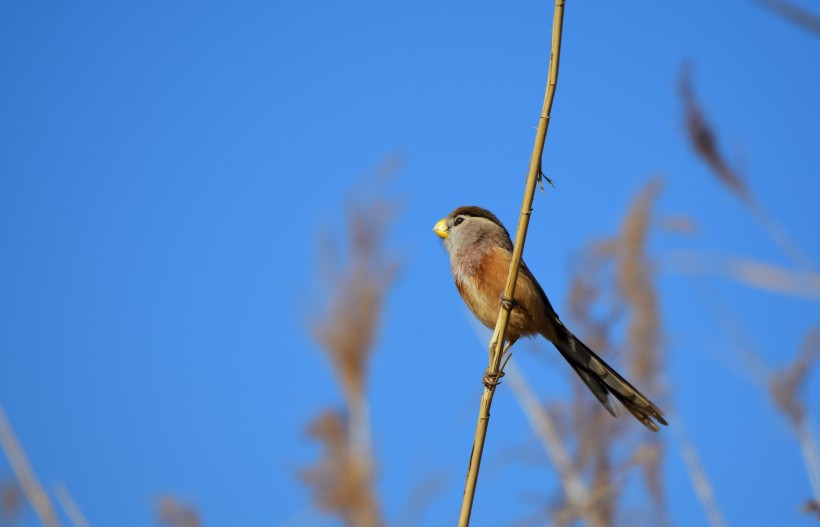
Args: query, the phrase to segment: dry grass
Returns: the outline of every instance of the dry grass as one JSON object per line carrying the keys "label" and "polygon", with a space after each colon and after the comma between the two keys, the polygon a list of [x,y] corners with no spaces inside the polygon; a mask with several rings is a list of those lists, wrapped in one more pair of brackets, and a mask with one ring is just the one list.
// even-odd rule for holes
{"label": "dry grass", "polygon": [[340,261],[335,250],[327,250],[333,245],[329,238],[325,237],[324,260],[325,274],[324,287],[328,292],[330,304],[327,314],[310,322],[311,332],[331,360],[349,404],[355,404],[363,398],[368,360],[373,350],[373,345],[380,322],[385,291],[389,286],[397,269],[394,263],[386,262],[381,253],[385,227],[389,224],[389,205],[379,204],[370,209],[352,205],[348,215],[349,262]]}
{"label": "dry grass", "polygon": [[317,506],[321,510],[332,513],[339,517],[345,525],[359,527],[376,527],[384,524],[373,482],[372,461],[369,457],[365,457],[351,444],[348,420],[339,412],[327,410],[313,421],[309,429],[309,435],[321,444],[324,452],[323,458],[313,467],[302,472],[303,480],[313,489]]}
{"label": "dry grass", "polygon": [[[386,295],[398,269],[398,262],[385,256],[384,239],[396,204],[383,199],[373,199],[367,204],[352,204],[348,210],[345,250],[341,251],[328,235],[324,235],[320,254],[326,306],[316,310],[322,313],[311,320],[309,325],[312,334],[330,360],[333,370],[341,385],[345,403],[345,411],[329,409],[323,412],[309,425],[308,434],[323,446],[323,458],[302,472],[302,478],[313,491],[314,501],[319,509],[335,515],[347,525],[353,527],[376,527],[385,524],[375,488],[375,463],[373,458],[366,392],[369,360],[373,353]],[[392,163],[382,170],[382,180],[396,168]]]}

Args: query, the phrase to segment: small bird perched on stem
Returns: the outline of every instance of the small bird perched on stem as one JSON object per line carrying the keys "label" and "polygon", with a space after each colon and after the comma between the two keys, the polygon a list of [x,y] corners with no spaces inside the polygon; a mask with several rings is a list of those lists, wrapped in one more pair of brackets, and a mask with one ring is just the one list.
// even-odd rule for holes
{"label": "small bird perched on stem", "polygon": [[[527,266],[522,261],[506,334],[507,350],[521,337],[540,334],[554,345],[596,397],[614,417],[618,415],[618,410],[609,397],[612,393],[645,427],[657,432],[660,424],[667,425],[661,410],[569,331],[556,314],[543,290]],[[488,210],[474,206],[463,206],[454,210],[434,226],[434,232],[443,239],[443,244],[449,255],[452,274],[458,291],[473,314],[487,327],[495,328],[512,256],[513,246],[509,233],[499,219]]]}

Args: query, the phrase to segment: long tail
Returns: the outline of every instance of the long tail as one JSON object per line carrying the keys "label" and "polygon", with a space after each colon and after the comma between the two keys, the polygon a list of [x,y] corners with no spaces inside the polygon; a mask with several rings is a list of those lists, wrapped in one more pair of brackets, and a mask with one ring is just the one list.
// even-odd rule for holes
{"label": "long tail", "polygon": [[618,410],[609,397],[610,393],[615,396],[632,415],[648,428],[655,432],[659,431],[659,427],[655,421],[664,425],[668,424],[659,408],[568,330],[560,323],[559,337],[553,343],[561,354],[569,363],[597,398],[613,416],[618,416]]}

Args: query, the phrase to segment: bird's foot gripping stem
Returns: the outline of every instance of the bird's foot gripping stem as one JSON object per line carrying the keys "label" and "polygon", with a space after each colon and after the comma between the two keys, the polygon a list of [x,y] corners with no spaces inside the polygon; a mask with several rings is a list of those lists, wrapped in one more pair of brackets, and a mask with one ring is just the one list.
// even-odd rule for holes
{"label": "bird's foot gripping stem", "polygon": [[511,311],[520,305],[513,299],[508,298],[503,292],[500,295],[500,303],[507,311]]}
{"label": "bird's foot gripping stem", "polygon": [[482,380],[482,382],[486,388],[491,389],[501,383],[500,379],[505,375],[503,370],[493,373],[489,368],[485,370]]}
{"label": "bird's foot gripping stem", "polygon": [[502,361],[497,372],[492,372],[490,368],[486,369],[482,378],[482,382],[486,388],[490,389],[501,383],[500,379],[505,375],[504,370],[512,355],[510,349],[515,342],[515,340],[508,342],[502,351],[500,360]]}

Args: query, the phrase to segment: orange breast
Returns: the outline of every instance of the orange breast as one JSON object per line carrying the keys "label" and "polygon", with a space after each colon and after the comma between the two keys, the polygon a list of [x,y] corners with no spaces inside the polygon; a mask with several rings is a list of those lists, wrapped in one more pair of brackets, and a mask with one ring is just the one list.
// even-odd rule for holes
{"label": "orange breast", "polygon": [[[487,253],[480,262],[469,271],[460,274],[455,278],[456,285],[464,301],[479,321],[489,328],[495,328],[500,308],[500,298],[505,288],[512,253],[500,248],[494,248]],[[544,309],[537,290],[524,274],[519,274],[514,298],[518,305],[512,311],[506,335],[508,340],[538,333],[538,326],[541,321],[539,315],[534,319],[532,314]]]}

